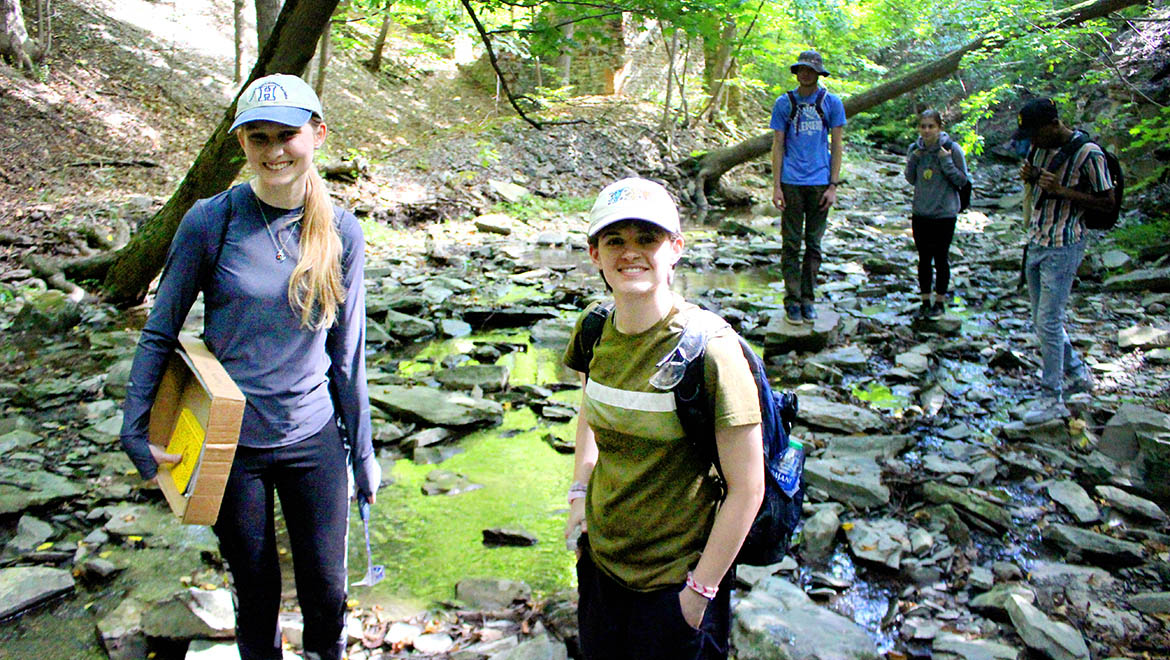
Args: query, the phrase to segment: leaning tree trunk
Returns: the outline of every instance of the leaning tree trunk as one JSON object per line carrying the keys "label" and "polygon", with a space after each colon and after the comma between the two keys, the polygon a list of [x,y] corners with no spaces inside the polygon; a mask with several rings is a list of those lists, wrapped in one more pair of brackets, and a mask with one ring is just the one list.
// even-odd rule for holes
{"label": "leaning tree trunk", "polygon": [[392,21],[391,19],[389,5],[383,14],[381,27],[372,49],[372,54],[369,60],[365,61],[365,65],[371,72],[378,72],[381,67],[384,47]]}
{"label": "leaning tree trunk", "polygon": [[320,100],[323,100],[323,96],[327,69],[332,54],[331,39],[331,26],[327,25],[319,40],[315,76],[314,74],[313,83],[314,90]]}
{"label": "leaning tree trunk", "polygon": [[282,8],[282,4],[284,0],[254,0],[256,13],[256,24],[258,43],[258,51],[263,50],[267,42],[272,34]]}
{"label": "leaning tree trunk", "polygon": [[[1009,34],[983,35],[960,48],[889,81],[853,95],[843,101],[846,117],[862,112],[910,91],[954,73],[959,69],[963,56],[978,49],[997,50],[1015,35]],[[716,186],[720,177],[733,167],[767,154],[771,148],[773,135],[770,131],[729,147],[713,150],[701,158],[689,192],[694,203],[701,208],[707,208],[707,193]],[[1050,18],[1056,22],[1051,28],[1070,27],[1133,5],[1146,4],[1149,0],[1090,0],[1054,13]]]}
{"label": "leaning tree trunk", "polygon": [[34,62],[39,60],[41,56],[41,48],[28,35],[24,19],[20,0],[0,0],[0,54],[8,58],[19,68],[31,73],[35,70]]}
{"label": "leaning tree trunk", "polygon": [[[150,283],[162,267],[170,243],[182,217],[196,200],[221,192],[230,185],[245,162],[237,141],[228,131],[233,118],[236,104],[234,100],[176,191],[160,211],[146,223],[128,244],[119,251],[105,275],[101,290],[104,299],[119,304],[134,304],[142,300]],[[270,40],[261,51],[258,60],[249,77],[249,81],[273,73],[298,73],[303,71],[323,30],[328,24],[339,0],[287,0],[279,16]]]}

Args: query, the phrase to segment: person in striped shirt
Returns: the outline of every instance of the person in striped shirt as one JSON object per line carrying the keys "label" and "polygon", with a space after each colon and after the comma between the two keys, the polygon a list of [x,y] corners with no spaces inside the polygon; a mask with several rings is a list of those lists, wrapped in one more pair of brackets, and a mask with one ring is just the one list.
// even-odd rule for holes
{"label": "person in striped shirt", "polygon": [[1091,390],[1092,380],[1088,368],[1072,346],[1064,326],[1065,312],[1075,275],[1084,255],[1087,233],[1083,218],[1086,210],[1108,210],[1113,204],[1113,189],[1104,152],[1082,132],[1068,127],[1060,120],[1054,101],[1040,97],[1025,104],[1018,114],[1019,128],[1013,138],[1030,140],[1032,148],[1020,169],[1020,178],[1034,187],[1033,204],[1029,210],[1027,258],[1025,269],[1034,325],[1040,341],[1043,369],[1040,395],[1023,417],[1025,424],[1039,424],[1070,415],[1064,400],[1066,395]]}

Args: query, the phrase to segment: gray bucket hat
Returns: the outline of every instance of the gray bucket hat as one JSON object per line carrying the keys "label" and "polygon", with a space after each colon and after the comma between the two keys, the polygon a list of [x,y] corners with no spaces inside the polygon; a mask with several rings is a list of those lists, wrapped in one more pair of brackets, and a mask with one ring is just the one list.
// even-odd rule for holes
{"label": "gray bucket hat", "polygon": [[805,66],[811,68],[819,74],[825,76],[832,75],[824,67],[821,55],[817,51],[810,50],[801,52],[797,59],[797,62],[791,65],[790,70],[792,73],[796,73],[798,67]]}

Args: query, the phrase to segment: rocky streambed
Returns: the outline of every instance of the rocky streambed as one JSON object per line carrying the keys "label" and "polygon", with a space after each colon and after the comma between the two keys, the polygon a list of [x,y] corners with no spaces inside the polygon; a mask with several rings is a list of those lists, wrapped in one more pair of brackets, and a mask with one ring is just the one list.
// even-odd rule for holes
{"label": "rocky streambed", "polygon": [[[829,220],[817,324],[794,327],[783,321],[778,269],[780,242],[764,204],[713,225],[690,226],[677,286],[688,298],[724,315],[764,354],[775,386],[799,391],[801,410],[796,433],[808,446],[806,519],[794,556],[773,567],[740,567],[733,638],[735,658],[972,658],[1166,656],[1170,643],[1169,415],[1170,269],[1163,258],[1140,261],[1104,242],[1093,245],[1069,307],[1069,330],[1098,379],[1095,392],[1073,398],[1074,419],[1030,428],[1018,421],[1023,405],[1036,391],[1040,356],[1017,283],[1020,254],[1019,201],[1008,171],[989,166],[976,186],[976,208],[961,218],[953,250],[952,305],[939,320],[916,320],[915,261],[899,159],[878,157],[848,166],[849,192]],[[582,214],[568,212],[545,218],[490,216],[402,231],[367,222],[369,357],[375,440],[386,475],[375,513],[375,562],[387,564],[388,579],[373,589],[353,588],[350,657],[563,658],[576,654],[572,562],[561,538],[578,381],[558,364],[577,312],[603,291],[585,255]],[[225,573],[209,529],[177,525],[157,492],[143,487],[119,449],[120,403],[143,310],[121,313],[94,304],[81,307],[24,283],[5,304],[0,428],[0,657],[215,657],[229,647],[234,623]],[[290,650],[299,647],[299,624],[289,577],[284,631]],[[488,194],[526,200],[514,184],[496,184]],[[366,561],[355,543],[349,559],[355,581]]]}

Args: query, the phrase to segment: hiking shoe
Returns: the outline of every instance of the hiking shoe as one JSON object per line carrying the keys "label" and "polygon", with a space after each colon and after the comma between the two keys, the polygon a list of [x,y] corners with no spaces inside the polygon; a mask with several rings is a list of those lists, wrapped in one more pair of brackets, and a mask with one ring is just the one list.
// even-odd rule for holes
{"label": "hiking shoe", "polygon": [[808,321],[815,321],[818,317],[818,315],[814,304],[810,302],[801,304],[801,313],[804,319]]}
{"label": "hiking shoe", "polygon": [[790,324],[799,325],[803,323],[803,319],[801,306],[796,303],[787,303],[785,306],[786,319]]}
{"label": "hiking shoe", "polygon": [[1063,388],[1066,395],[1073,395],[1081,393],[1088,393],[1092,392],[1095,382],[1087,368],[1082,368],[1081,372],[1070,380],[1068,384]]}
{"label": "hiking shoe", "polygon": [[1045,423],[1053,420],[1067,418],[1070,414],[1069,410],[1061,400],[1049,397],[1042,397],[1036,401],[1033,405],[1023,416],[1023,422],[1027,425],[1036,425]]}
{"label": "hiking shoe", "polygon": [[937,301],[930,305],[927,314],[928,318],[937,318],[941,316],[945,313],[944,305],[941,301]]}
{"label": "hiking shoe", "polygon": [[931,304],[924,302],[919,305],[919,306],[913,315],[918,318],[929,318],[931,309]]}

